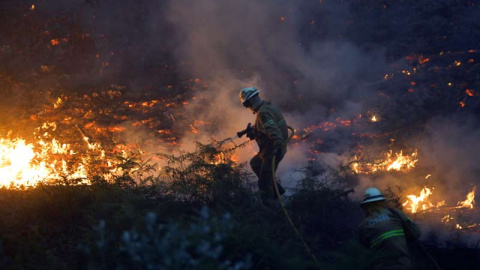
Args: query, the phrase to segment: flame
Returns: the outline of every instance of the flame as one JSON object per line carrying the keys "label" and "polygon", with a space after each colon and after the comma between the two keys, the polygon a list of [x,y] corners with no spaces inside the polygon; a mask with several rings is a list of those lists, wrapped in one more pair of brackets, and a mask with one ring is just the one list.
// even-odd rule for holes
{"label": "flame", "polygon": [[468,208],[472,209],[474,208],[475,200],[475,195],[476,187],[475,187],[467,194],[466,198],[467,199],[463,201],[459,201],[457,204],[457,208]]}
{"label": "flame", "polygon": [[48,179],[62,179],[66,176],[76,179],[86,178],[86,171],[83,165],[78,165],[74,171],[69,171],[66,160],[54,160],[50,163],[46,161],[49,155],[57,155],[74,154],[69,150],[69,146],[65,144],[61,144],[55,139],[49,142],[41,141],[38,144],[41,149],[37,149],[32,143],[28,143],[24,140],[19,138],[11,139],[0,138],[0,187],[16,188],[25,187],[34,187]]}
{"label": "flame", "polygon": [[[412,153],[408,155],[403,155],[403,151],[394,154],[392,150],[390,150],[384,155],[386,156],[384,160],[378,160],[372,163],[370,162],[354,162],[351,167],[354,172],[358,173],[362,173],[366,174],[373,173],[381,171],[403,171],[405,172],[413,169],[418,161],[418,151],[416,150]],[[359,158],[355,156],[355,160]]]}
{"label": "flame", "polygon": [[58,45],[59,44],[59,40],[57,39],[52,39],[51,41],[51,45],[54,46]]}
{"label": "flame", "polygon": [[122,175],[123,171],[118,165],[122,162],[118,157],[128,158],[128,153],[124,150],[125,146],[120,144],[116,145],[114,149],[109,150],[109,157],[99,142],[90,142],[90,138],[84,135],[78,126],[77,127],[83,136],[85,146],[76,144],[74,145],[63,143],[50,135],[58,128],[56,122],[46,122],[40,127],[38,127],[34,133],[36,140],[29,143],[25,140],[21,138],[4,138],[0,137],[0,187],[12,189],[37,187],[40,183],[61,183],[71,179],[70,184],[90,184],[90,176],[95,175],[101,176],[108,180],[112,180],[115,176]]}
{"label": "flame", "polygon": [[55,109],[59,108],[63,102],[62,98],[60,97],[58,97],[56,102],[53,103]]}
{"label": "flame", "polygon": [[377,115],[373,115],[373,117],[371,119],[372,122],[377,122],[378,120],[376,116]]}
{"label": "flame", "polygon": [[35,9],[35,5],[33,3],[30,8],[31,12],[32,11]]}
{"label": "flame", "polygon": [[418,162],[418,159],[416,158],[418,154],[417,150],[409,156],[404,156],[402,151],[399,153],[395,153],[396,159],[392,159],[391,157],[392,155],[392,151],[390,150],[386,163],[387,165],[387,171],[395,170],[398,171],[402,170],[403,167],[407,170],[411,169],[411,168],[415,167],[416,162]]}
{"label": "flame", "polygon": [[421,191],[419,196],[413,195],[407,195],[407,200],[403,205],[407,209],[411,211],[411,213],[415,213],[420,210],[426,210],[431,208],[438,207],[445,205],[445,201],[442,201],[436,204],[433,204],[433,203],[429,201],[428,197],[433,193],[431,188],[424,187]]}
{"label": "flame", "polygon": [[214,156],[211,163],[214,165],[218,165],[224,163],[226,157],[225,156],[223,152],[219,152],[221,153],[214,155]]}

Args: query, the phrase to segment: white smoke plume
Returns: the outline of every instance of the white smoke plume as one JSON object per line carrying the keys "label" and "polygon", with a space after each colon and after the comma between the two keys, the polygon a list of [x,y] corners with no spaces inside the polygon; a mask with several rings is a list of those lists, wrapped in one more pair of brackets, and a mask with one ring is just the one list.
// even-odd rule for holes
{"label": "white smoke plume", "polygon": [[[232,136],[249,122],[253,122],[254,118],[249,111],[242,108],[238,100],[239,90],[244,87],[255,86],[261,90],[261,97],[271,101],[283,108],[288,124],[298,129],[337,117],[352,117],[362,112],[362,101],[372,94],[371,81],[380,79],[384,71],[388,67],[381,51],[367,52],[347,41],[338,41],[334,37],[303,44],[298,29],[320,18],[304,17],[306,5],[299,2],[285,1],[231,1],[209,0],[207,1],[170,1],[166,15],[168,20],[174,25],[179,46],[176,51],[177,58],[189,63],[187,72],[204,79],[210,84],[207,91],[200,93],[203,97],[199,103],[189,109],[197,118],[219,124],[213,135],[219,139]],[[287,173],[299,168],[307,162],[307,149],[296,149],[292,147],[280,167],[281,178],[290,178]],[[341,20],[335,17],[328,17],[332,20],[322,18],[322,26],[334,32],[332,36],[342,34]],[[315,5],[325,5],[325,13],[336,12],[348,17],[348,7],[316,2]],[[191,141],[198,138],[186,137],[183,141]],[[334,116],[330,115],[332,107],[336,110]]]}

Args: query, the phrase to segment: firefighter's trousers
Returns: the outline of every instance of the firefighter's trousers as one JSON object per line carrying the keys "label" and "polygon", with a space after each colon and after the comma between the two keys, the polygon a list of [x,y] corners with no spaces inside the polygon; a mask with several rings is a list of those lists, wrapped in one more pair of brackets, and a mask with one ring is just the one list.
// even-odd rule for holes
{"label": "firefighter's trousers", "polygon": [[[273,185],[272,160],[273,158],[272,151],[259,151],[250,161],[250,165],[253,171],[258,178],[258,184],[260,195],[262,200],[265,205],[270,205],[276,198],[275,190]],[[282,155],[276,158],[275,167],[275,172],[280,162],[283,158],[286,151],[283,151]],[[285,191],[281,185],[277,182],[280,193],[283,194]]]}

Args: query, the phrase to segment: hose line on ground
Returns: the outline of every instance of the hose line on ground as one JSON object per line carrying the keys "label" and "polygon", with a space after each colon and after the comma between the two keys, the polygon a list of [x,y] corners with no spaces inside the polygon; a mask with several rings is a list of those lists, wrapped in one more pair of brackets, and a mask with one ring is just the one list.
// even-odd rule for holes
{"label": "hose line on ground", "polygon": [[[289,223],[296,234],[303,244],[305,248],[309,254],[315,262],[319,269],[324,270],[324,269],[313,253],[300,233],[296,227],[291,219],[289,214],[285,207],[284,203],[282,199],[277,185],[276,176],[275,172],[276,168],[275,163],[276,165],[276,158],[277,157],[273,156],[272,161],[272,165],[273,183],[276,195],[280,203],[282,209]],[[292,127],[288,126],[287,127],[292,133],[284,143],[286,145],[291,139],[294,135],[294,130]]]}

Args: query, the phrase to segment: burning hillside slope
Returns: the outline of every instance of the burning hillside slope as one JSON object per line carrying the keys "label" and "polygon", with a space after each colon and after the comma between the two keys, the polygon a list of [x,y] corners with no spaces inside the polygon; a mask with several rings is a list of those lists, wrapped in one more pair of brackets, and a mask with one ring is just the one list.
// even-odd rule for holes
{"label": "burning hillside slope", "polygon": [[[142,156],[155,159],[157,152],[187,149],[195,140],[220,139],[232,136],[254,118],[237,101],[238,88],[255,84],[285,111],[289,124],[298,130],[280,171],[283,180],[308,161],[325,162],[327,156],[337,156],[334,166],[343,165],[355,181],[348,184],[359,189],[368,184],[395,188],[405,208],[418,215],[438,215],[436,221],[468,218],[455,224],[463,228],[474,228],[479,221],[467,220],[475,215],[476,208],[457,208],[456,204],[479,183],[478,165],[469,162],[479,159],[478,128],[480,105],[478,34],[465,35],[477,26],[479,16],[462,16],[456,14],[478,14],[472,1],[433,3],[428,7],[417,1],[308,1],[297,3],[285,1],[280,3],[249,1],[245,4],[211,0],[188,5],[183,1],[121,3],[102,1],[102,5],[60,5],[48,0],[33,6],[19,6],[16,12],[1,11],[3,19],[14,24],[2,24],[0,87],[4,98],[1,102],[1,186],[14,188],[37,185],[41,181],[89,183],[93,176],[99,175],[108,179],[124,173],[120,168],[131,158]],[[255,152],[254,146],[234,157],[235,161],[244,162]],[[441,198],[429,202],[425,200],[436,195]],[[433,17],[438,24],[429,22]]]}

